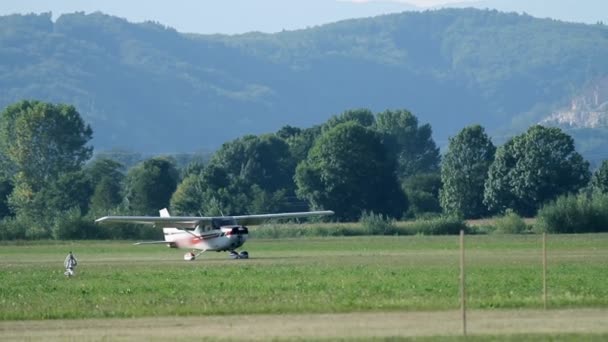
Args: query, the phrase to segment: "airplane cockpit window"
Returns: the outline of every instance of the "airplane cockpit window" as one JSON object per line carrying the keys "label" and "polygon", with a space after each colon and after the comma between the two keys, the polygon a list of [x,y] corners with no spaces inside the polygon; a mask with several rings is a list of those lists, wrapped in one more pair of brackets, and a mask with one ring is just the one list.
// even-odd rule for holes
{"label": "airplane cockpit window", "polygon": [[221,218],[213,218],[211,222],[213,229],[219,229],[223,226],[232,226],[237,225],[236,220],[233,218],[227,217],[223,217]]}

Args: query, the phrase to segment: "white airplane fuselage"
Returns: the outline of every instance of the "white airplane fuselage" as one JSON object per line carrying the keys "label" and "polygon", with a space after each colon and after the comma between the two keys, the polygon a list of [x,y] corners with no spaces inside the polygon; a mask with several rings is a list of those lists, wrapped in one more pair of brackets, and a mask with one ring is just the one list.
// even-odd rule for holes
{"label": "white airplane fuselage", "polygon": [[201,231],[197,228],[194,233],[175,228],[163,228],[164,236],[168,246],[172,248],[182,248],[205,251],[232,251],[242,246],[248,238],[248,229],[243,226],[236,225],[232,226],[224,226],[218,229],[212,229],[205,231]]}

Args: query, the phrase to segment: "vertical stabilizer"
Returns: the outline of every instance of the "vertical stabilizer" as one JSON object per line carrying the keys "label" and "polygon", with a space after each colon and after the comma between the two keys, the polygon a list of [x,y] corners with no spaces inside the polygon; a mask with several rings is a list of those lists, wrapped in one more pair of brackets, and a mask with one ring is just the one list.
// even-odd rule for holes
{"label": "vertical stabilizer", "polygon": [[[172,242],[177,240],[186,233],[182,230],[176,228],[166,227],[163,230],[164,236],[166,241],[168,241]],[[160,217],[167,218],[171,217],[169,212],[167,208],[162,208],[164,209],[159,210]]]}

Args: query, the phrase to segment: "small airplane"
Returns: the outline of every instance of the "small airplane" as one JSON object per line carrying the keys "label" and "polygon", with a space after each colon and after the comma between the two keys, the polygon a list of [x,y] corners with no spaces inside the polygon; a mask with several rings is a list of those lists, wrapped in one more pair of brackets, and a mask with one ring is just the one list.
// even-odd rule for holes
{"label": "small airplane", "polygon": [[244,225],[257,225],[272,219],[285,219],[316,216],[333,215],[334,211],[316,211],[253,215],[231,216],[195,217],[170,216],[168,209],[161,209],[159,217],[147,216],[107,216],[96,219],[95,223],[109,223],[114,222],[121,223],[150,224],[163,227],[165,241],[150,241],[134,243],[135,245],[156,244],[165,244],[171,248],[184,248],[192,250],[184,255],[184,260],[192,261],[206,251],[229,251],[232,259],[247,259],[250,255],[245,251],[237,252],[236,249],[242,246],[248,238],[248,228]]}

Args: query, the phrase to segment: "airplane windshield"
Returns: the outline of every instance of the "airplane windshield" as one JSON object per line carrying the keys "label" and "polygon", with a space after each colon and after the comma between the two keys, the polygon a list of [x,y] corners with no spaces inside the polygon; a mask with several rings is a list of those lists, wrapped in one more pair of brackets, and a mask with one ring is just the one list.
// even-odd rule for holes
{"label": "airplane windshield", "polygon": [[232,226],[237,225],[236,221],[234,218],[228,217],[223,217],[221,218],[213,218],[211,222],[212,228],[214,229],[218,229],[222,227],[223,226]]}

